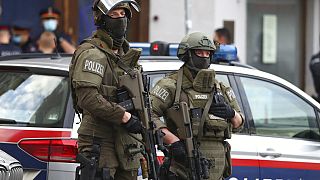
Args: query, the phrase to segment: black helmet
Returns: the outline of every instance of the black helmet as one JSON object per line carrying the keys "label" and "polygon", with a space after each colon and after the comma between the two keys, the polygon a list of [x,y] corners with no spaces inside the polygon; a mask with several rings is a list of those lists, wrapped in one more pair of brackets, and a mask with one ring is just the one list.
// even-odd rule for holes
{"label": "black helmet", "polygon": [[132,14],[130,6],[132,6],[138,13],[140,10],[140,8],[138,4],[135,0],[95,0],[92,7],[94,14],[94,21],[96,25],[100,25],[103,24],[103,21],[101,17],[103,15],[107,15],[108,12],[113,9],[120,8],[124,8],[124,9],[126,12],[126,17],[130,20],[132,16]]}

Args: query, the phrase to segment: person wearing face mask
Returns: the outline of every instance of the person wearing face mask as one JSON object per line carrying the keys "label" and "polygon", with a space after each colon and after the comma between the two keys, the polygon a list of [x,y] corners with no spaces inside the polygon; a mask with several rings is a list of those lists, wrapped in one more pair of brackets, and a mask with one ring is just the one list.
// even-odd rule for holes
{"label": "person wearing face mask", "polygon": [[78,157],[85,157],[80,159],[94,160],[96,167],[92,168],[81,160],[81,166],[79,166],[81,173],[77,174],[82,179],[90,179],[87,177],[94,177],[97,179],[136,180],[139,165],[140,154],[129,154],[130,147],[140,147],[139,143],[135,138],[139,137],[143,129],[141,122],[135,114],[135,110],[128,111],[120,105],[117,95],[120,88],[119,83],[120,77],[131,71],[138,70],[139,66],[137,62],[141,53],[141,50],[129,48],[129,44],[125,37],[127,26],[132,16],[131,8],[139,11],[139,5],[133,0],[95,0],[92,7],[93,11],[95,25],[97,26],[97,30],[80,44],[74,54],[69,67],[69,74],[74,107],[77,113],[82,115],[82,120],[78,132]]}
{"label": "person wearing face mask", "polygon": [[75,49],[74,45],[72,45],[71,41],[71,37],[63,32],[59,31],[58,28],[59,23],[59,19],[61,15],[60,11],[53,7],[49,7],[40,11],[40,15],[44,31],[53,32],[57,41],[57,48],[58,52],[67,53],[74,53]]}
{"label": "person wearing face mask", "polygon": [[19,54],[21,53],[21,49],[17,46],[10,42],[11,35],[10,32],[10,26],[6,24],[2,23],[0,25],[0,56],[14,55]]}
{"label": "person wearing face mask", "polygon": [[36,51],[36,47],[34,42],[31,38],[30,31],[31,33],[31,24],[25,21],[17,21],[13,23],[12,32],[12,36],[11,38],[13,43],[21,48],[23,54],[24,53],[33,53]]}
{"label": "person wearing face mask", "polygon": [[[182,108],[182,103],[187,103],[189,113],[193,138],[193,145],[198,147],[201,155],[201,159],[205,159],[209,175],[208,179],[215,180],[219,180],[227,177],[231,175],[231,169],[230,146],[225,140],[231,138],[231,132],[239,131],[242,127],[244,123],[244,119],[232,89],[216,79],[214,70],[209,68],[213,53],[217,50],[217,42],[215,45],[207,36],[200,32],[197,32],[186,35],[178,46],[177,57],[185,63],[178,71],[168,75],[159,81],[157,83],[150,92],[152,105],[152,116],[157,125],[165,135],[164,138],[164,143],[169,145],[169,159],[161,169],[166,169],[161,179],[204,179],[205,175],[199,173],[194,176],[195,169],[191,170],[190,164],[192,164],[189,158],[190,154],[186,152],[186,148],[190,148],[190,144],[186,144],[185,137],[180,137],[178,133],[183,131],[185,127],[185,119],[180,119],[185,115],[177,116],[174,112],[179,112]],[[160,120],[160,116],[164,116],[165,124]]]}

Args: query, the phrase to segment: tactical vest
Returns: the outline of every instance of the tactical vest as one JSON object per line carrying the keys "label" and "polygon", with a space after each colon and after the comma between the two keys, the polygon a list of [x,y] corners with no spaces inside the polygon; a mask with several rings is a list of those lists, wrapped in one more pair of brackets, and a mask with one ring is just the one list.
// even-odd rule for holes
{"label": "tactical vest", "polygon": [[[73,68],[76,63],[76,61],[82,52],[92,48],[97,48],[106,54],[106,59],[107,63],[104,74],[102,82],[98,90],[103,96],[108,101],[116,103],[117,99],[116,93],[118,88],[118,78],[126,73],[130,73],[133,68],[139,68],[137,63],[141,53],[141,50],[133,49],[129,49],[121,58],[113,53],[111,49],[105,48],[100,47],[97,42],[92,39],[85,39],[81,44],[81,45],[74,54],[70,66],[70,72],[69,70],[72,85]],[[130,156],[127,152],[129,147],[140,147],[141,144],[134,139],[135,138],[141,139],[141,135],[136,135],[130,134],[123,128],[117,125],[114,125],[113,128],[115,131],[114,139],[115,137],[115,151],[117,155],[121,168],[127,170],[135,170],[139,168],[139,160],[141,155]],[[75,87],[71,86],[72,90],[72,95],[74,106],[77,112],[82,112],[83,110],[77,106],[77,101],[75,93]],[[135,136],[134,138],[131,136]]]}
{"label": "tactical vest", "polygon": [[[197,140],[215,140],[222,141],[231,138],[231,131],[232,127],[231,123],[227,120],[213,115],[213,114],[208,113],[212,100],[214,91],[222,92],[223,85],[215,79],[211,82],[213,83],[208,86],[208,85],[201,86],[204,78],[199,78],[195,77],[195,81],[192,82],[186,78],[183,74],[183,67],[177,73],[169,76],[168,78],[174,79],[177,83],[175,99],[173,106],[178,102],[184,101],[189,104],[190,110],[190,119],[191,117],[193,135],[199,139]],[[170,126],[170,122],[174,122],[174,118],[166,116],[170,120],[165,122],[169,122],[168,126]],[[227,103],[229,101],[225,98]],[[199,116],[200,113],[203,116]]]}

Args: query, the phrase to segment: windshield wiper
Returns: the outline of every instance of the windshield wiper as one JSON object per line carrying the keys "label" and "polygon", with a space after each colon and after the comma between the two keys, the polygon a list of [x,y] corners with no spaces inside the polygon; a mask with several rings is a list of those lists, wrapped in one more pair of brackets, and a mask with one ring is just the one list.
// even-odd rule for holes
{"label": "windshield wiper", "polygon": [[31,124],[28,122],[20,122],[13,119],[1,118],[0,119],[0,124]]}
{"label": "windshield wiper", "polygon": [[17,121],[12,119],[0,118],[0,124],[17,124]]}

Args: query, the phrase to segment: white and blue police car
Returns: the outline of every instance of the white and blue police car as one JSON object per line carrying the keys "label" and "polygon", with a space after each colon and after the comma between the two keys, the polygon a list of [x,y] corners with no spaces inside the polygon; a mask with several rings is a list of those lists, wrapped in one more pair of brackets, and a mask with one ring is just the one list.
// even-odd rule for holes
{"label": "white and blue police car", "polygon": [[[320,105],[315,100],[301,90],[290,83],[274,75],[252,68],[241,65],[233,61],[220,64],[212,64],[211,66],[216,72],[216,78],[232,87],[246,119],[244,128],[241,132],[234,134],[230,140],[232,152],[233,173],[229,180],[313,180],[320,179]],[[75,159],[77,152],[77,129],[79,125],[79,120],[73,109],[69,86],[68,71],[71,56],[64,56],[57,58],[52,58],[53,55],[41,55],[35,54],[0,57],[0,148],[22,163],[24,179],[48,180],[59,179],[74,179],[76,165]],[[150,77],[152,86],[167,73],[178,69],[183,64],[174,56],[161,56],[163,52],[174,55],[177,45],[165,45],[160,42],[149,44],[143,44],[145,56],[142,56],[140,61],[145,73]],[[158,159],[161,160],[162,153],[159,153]],[[133,47],[140,44],[132,44]],[[151,48],[151,55],[148,53]]]}

